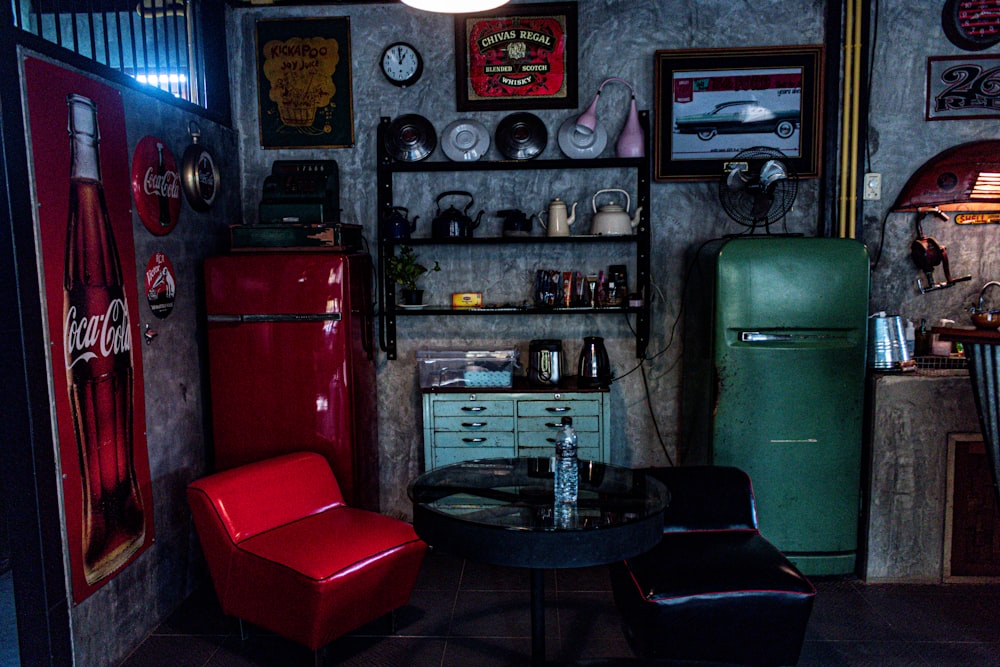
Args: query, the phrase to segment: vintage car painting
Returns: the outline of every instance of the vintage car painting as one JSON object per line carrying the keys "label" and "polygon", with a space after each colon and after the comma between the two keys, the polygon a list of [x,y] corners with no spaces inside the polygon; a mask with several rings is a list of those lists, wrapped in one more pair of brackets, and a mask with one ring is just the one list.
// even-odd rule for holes
{"label": "vintage car painting", "polygon": [[718,104],[710,112],[676,117],[673,132],[681,134],[696,134],[700,139],[707,141],[719,134],[735,134],[772,132],[782,139],[788,139],[800,125],[800,111],[796,109],[777,111],[765,107],[753,100],[739,100]]}

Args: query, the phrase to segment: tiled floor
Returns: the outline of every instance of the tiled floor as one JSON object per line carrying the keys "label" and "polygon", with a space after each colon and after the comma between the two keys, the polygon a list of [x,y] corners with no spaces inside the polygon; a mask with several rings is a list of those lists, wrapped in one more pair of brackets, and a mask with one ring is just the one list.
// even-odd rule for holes
{"label": "tiled floor", "polygon": [[[799,665],[829,667],[838,665],[975,667],[1000,665],[1000,585],[867,585],[850,578],[813,578],[819,590]],[[528,664],[530,655],[529,579],[525,570],[486,566],[432,551],[427,558],[409,605],[397,612],[395,633],[389,634],[388,622],[378,621],[332,643],[329,664],[371,667],[463,667],[518,666]],[[314,665],[312,652],[254,628],[246,641],[240,640],[237,622],[222,616],[213,593],[209,588],[197,592],[135,650],[121,667],[290,667]],[[546,576],[547,658],[552,662],[566,664],[632,656],[621,632],[605,568],[551,571]]]}

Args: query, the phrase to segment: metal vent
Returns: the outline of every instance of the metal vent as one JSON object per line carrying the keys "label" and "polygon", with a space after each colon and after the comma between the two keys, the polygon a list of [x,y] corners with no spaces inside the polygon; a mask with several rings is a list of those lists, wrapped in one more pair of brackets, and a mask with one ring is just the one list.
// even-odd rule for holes
{"label": "metal vent", "polygon": [[187,101],[204,105],[201,95],[201,46],[196,36],[200,34],[197,23],[201,0],[12,0],[15,26],[90,59],[126,74],[141,82],[157,87]]}

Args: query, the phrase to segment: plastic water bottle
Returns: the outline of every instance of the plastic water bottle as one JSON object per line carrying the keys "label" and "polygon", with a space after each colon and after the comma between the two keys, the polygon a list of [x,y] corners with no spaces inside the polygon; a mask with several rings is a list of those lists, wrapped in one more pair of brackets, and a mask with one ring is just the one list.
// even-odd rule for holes
{"label": "plastic water bottle", "polygon": [[577,450],[577,437],[572,426],[572,419],[568,417],[562,417],[562,437],[557,441],[554,474],[554,495],[556,504],[576,504],[578,496],[579,476]]}

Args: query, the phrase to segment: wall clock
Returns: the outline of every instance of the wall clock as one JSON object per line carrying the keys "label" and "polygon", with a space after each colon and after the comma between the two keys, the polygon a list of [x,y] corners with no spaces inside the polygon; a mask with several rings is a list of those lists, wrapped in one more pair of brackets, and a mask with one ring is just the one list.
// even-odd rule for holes
{"label": "wall clock", "polygon": [[411,85],[419,79],[422,73],[423,67],[422,57],[412,45],[404,42],[397,42],[388,46],[382,53],[380,65],[383,73],[390,83],[402,87]]}
{"label": "wall clock", "polygon": [[962,49],[970,51],[980,51],[1000,43],[1000,0],[945,0],[942,12],[942,26],[945,34],[952,43]]}

